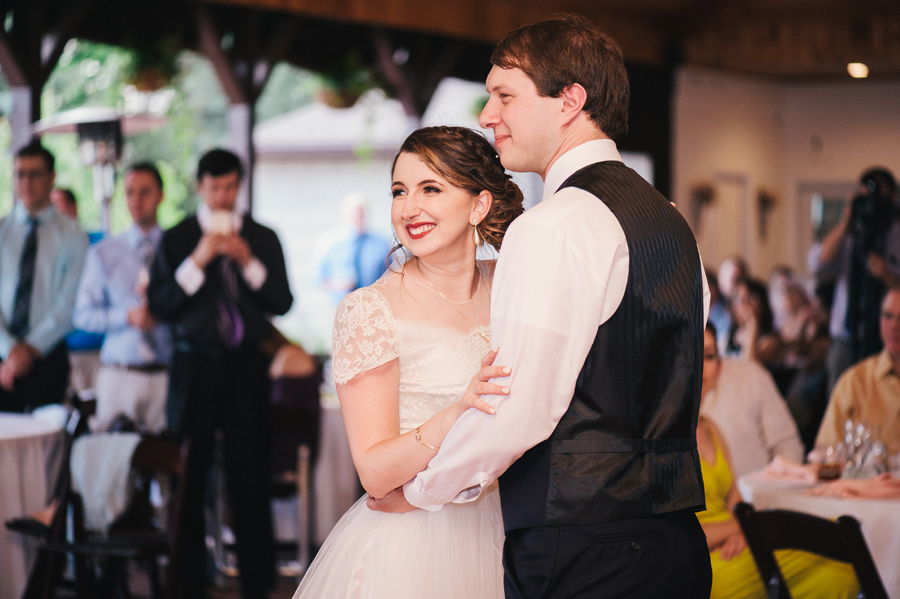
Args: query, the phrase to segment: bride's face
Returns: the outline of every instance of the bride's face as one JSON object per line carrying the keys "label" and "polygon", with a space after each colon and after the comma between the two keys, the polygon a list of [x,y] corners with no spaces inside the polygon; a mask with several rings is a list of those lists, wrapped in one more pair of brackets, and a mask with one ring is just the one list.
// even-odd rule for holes
{"label": "bride's face", "polygon": [[453,186],[412,153],[402,153],[397,160],[393,175],[392,190],[393,201],[391,213],[393,225],[398,241],[415,256],[426,257],[439,253],[475,252],[470,222],[476,197],[461,188]]}

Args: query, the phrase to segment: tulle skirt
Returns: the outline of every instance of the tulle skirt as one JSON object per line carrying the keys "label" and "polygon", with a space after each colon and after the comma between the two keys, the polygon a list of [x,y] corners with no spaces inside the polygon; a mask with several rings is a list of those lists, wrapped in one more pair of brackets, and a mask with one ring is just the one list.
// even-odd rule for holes
{"label": "tulle skirt", "polygon": [[436,512],[417,510],[400,514],[389,514],[368,510],[363,496],[348,510],[329,535],[295,593],[294,599],[401,599],[419,597],[431,599],[499,599],[503,598],[501,558],[504,535],[496,482],[474,502],[463,504],[449,504]]}

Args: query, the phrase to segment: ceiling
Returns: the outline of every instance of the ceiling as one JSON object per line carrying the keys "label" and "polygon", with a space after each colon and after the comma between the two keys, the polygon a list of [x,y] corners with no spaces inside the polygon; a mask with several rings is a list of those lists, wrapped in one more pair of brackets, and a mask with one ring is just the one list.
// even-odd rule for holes
{"label": "ceiling", "polygon": [[323,73],[367,66],[395,91],[410,114],[420,114],[440,79],[447,76],[483,81],[489,68],[489,55],[495,43],[512,29],[565,12],[585,15],[618,40],[629,64],[666,68],[676,65],[695,65],[787,80],[845,79],[848,62],[866,62],[872,78],[900,78],[900,0],[0,0],[0,13],[7,17],[0,33],[0,63],[8,80],[39,88],[51,72],[66,40],[75,37],[132,47],[153,48],[163,46],[200,49],[216,63],[232,101],[252,101],[262,89],[274,63],[281,60]]}
{"label": "ceiling", "polygon": [[579,13],[593,20],[617,39],[630,62],[661,64],[674,62],[726,69],[739,72],[793,79],[847,77],[847,62],[865,62],[869,67],[871,77],[900,77],[900,1],[896,0],[201,0],[211,4],[239,6],[351,24],[374,25],[400,31],[423,32],[493,44],[509,30],[563,12]]}

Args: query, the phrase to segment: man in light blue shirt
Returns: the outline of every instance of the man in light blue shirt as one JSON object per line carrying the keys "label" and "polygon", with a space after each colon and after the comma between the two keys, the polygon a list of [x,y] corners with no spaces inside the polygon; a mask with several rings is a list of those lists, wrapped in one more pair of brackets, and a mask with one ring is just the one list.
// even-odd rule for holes
{"label": "man in light blue shirt", "polygon": [[368,231],[366,221],[366,204],[361,196],[353,194],[345,198],[342,207],[342,214],[346,224],[339,230],[328,234],[329,238],[321,249],[317,262],[316,277],[336,305],[344,295],[356,289],[370,285],[379,279],[386,269],[386,261],[391,248],[387,240]]}
{"label": "man in light blue shirt", "polygon": [[69,381],[70,367],[64,336],[72,330],[71,315],[89,239],[72,219],[57,212],[51,205],[50,194],[55,180],[54,157],[36,141],[17,151],[14,162],[15,193],[18,200],[10,214],[0,220],[0,411],[28,411],[41,405],[62,401]]}
{"label": "man in light blue shirt", "polygon": [[151,163],[138,163],[127,169],[124,181],[127,206],[134,222],[131,227],[117,237],[101,241],[89,250],[77,298],[73,319],[76,326],[86,331],[105,334],[100,356],[102,365],[96,381],[97,411],[93,428],[104,431],[117,415],[125,415],[138,426],[157,431],[166,428],[165,405],[168,382],[167,368],[172,354],[172,342],[168,328],[157,323],[148,311],[145,292],[148,279],[148,269],[162,236],[157,220],[157,210],[163,198],[162,180],[157,169]]}

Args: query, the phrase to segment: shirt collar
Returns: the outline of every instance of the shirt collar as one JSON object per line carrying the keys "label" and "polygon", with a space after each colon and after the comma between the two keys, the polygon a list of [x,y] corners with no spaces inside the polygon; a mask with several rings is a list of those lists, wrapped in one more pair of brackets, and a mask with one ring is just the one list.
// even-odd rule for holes
{"label": "shirt collar", "polygon": [[149,238],[154,247],[157,246],[163,232],[157,224],[146,233],[138,225],[133,223],[123,234],[129,246],[134,249],[140,249],[142,243],[145,236],[149,236]]}
{"label": "shirt collar", "polygon": [[887,349],[884,349],[878,356],[876,359],[875,370],[875,375],[878,381],[891,375],[896,376],[900,376],[900,372],[897,371]]}
{"label": "shirt collar", "polygon": [[[212,211],[205,203],[201,203],[196,214],[201,229],[205,234],[209,231],[212,221]],[[243,224],[243,218],[240,213],[232,211],[231,214],[235,233],[240,232]]]}
{"label": "shirt collar", "polygon": [[[21,223],[28,223],[28,221],[31,216],[23,204],[20,200],[16,200],[13,210],[16,220]],[[52,204],[33,217],[40,223],[38,224],[43,224],[56,213],[55,209]]]}
{"label": "shirt collar", "polygon": [[614,142],[609,139],[601,139],[586,142],[570,150],[564,154],[551,166],[544,184],[543,199],[546,199],[553,195],[569,176],[584,167],[598,162],[609,161],[623,162]]}

